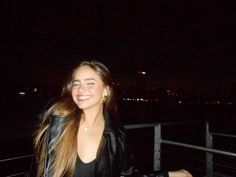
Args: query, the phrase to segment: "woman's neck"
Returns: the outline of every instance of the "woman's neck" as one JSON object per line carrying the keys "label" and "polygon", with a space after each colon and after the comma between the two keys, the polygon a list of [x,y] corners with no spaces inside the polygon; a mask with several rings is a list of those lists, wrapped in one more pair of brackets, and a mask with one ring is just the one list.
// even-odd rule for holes
{"label": "woman's neck", "polygon": [[86,124],[86,126],[90,126],[88,127],[94,126],[94,125],[104,121],[103,114],[103,107],[101,106],[102,107],[95,108],[91,109],[93,108],[87,110],[83,110],[82,118],[81,120],[81,124]]}

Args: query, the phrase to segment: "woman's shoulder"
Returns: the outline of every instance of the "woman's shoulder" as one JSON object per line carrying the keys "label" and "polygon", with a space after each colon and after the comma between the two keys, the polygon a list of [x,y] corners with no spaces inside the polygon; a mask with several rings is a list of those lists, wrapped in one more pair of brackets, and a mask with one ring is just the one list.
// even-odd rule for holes
{"label": "woman's shoulder", "polygon": [[66,121],[65,117],[60,116],[56,115],[51,115],[49,119],[51,119],[49,121],[49,125],[52,129],[52,127],[57,128],[63,127],[63,125],[64,125]]}
{"label": "woman's shoulder", "polygon": [[65,122],[65,117],[57,115],[51,115],[49,119],[50,119],[51,123],[52,122],[60,123],[61,121],[61,123],[64,122]]}
{"label": "woman's shoulder", "polygon": [[112,116],[109,112],[105,112],[104,114],[105,124],[106,124],[106,128],[113,130],[115,130],[124,131],[125,129],[124,127],[118,118]]}
{"label": "woman's shoulder", "polygon": [[110,127],[108,128],[109,132],[110,132],[119,139],[121,139],[123,142],[126,136],[126,130],[125,128],[120,122],[113,119],[111,119],[110,122]]}

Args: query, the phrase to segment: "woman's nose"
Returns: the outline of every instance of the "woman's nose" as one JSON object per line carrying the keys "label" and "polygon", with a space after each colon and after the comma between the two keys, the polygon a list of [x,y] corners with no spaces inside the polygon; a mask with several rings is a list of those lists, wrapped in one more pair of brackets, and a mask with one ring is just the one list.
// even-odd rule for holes
{"label": "woman's nose", "polygon": [[77,91],[80,93],[84,91],[85,91],[85,89],[84,85],[81,84],[78,88]]}

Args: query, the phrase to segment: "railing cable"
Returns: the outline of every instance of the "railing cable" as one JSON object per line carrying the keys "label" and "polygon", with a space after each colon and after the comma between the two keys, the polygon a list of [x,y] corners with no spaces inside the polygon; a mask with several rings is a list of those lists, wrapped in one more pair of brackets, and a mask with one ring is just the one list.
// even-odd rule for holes
{"label": "railing cable", "polygon": [[220,154],[231,156],[236,157],[236,153],[230,152],[228,152],[220,150],[209,148],[204,147],[195,145],[192,145],[184,143],[173,141],[166,140],[162,139],[161,142],[162,143],[173,145],[180,146],[180,147],[184,147],[198,150],[210,152]]}
{"label": "railing cable", "polygon": [[29,155],[21,156],[11,158],[3,159],[0,160],[0,163],[9,161],[21,159],[31,157],[34,155],[32,154]]}

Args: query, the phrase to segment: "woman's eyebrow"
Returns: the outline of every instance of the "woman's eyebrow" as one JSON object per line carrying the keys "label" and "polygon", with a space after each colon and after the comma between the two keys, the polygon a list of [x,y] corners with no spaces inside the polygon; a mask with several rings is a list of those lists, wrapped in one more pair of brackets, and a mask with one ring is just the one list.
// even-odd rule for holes
{"label": "woman's eyebrow", "polygon": [[83,80],[87,81],[96,81],[96,79],[94,78],[87,78]]}
{"label": "woman's eyebrow", "polygon": [[78,82],[80,82],[80,80],[76,80],[76,79],[72,81],[73,83]]}
{"label": "woman's eyebrow", "polygon": [[[85,78],[84,81],[96,81],[96,79],[94,78]],[[82,82],[78,79],[75,79],[71,82],[75,83],[76,82],[80,82],[78,83]]]}

